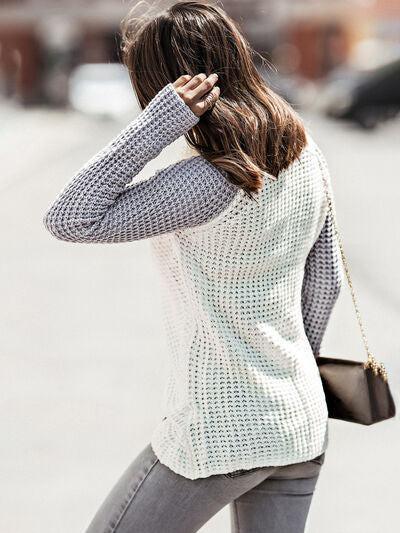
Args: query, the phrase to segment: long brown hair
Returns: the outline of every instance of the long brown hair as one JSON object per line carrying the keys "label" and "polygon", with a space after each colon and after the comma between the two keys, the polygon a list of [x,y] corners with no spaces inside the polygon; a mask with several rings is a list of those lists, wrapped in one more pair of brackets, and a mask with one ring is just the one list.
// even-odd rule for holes
{"label": "long brown hair", "polygon": [[275,177],[298,157],[306,143],[306,134],[302,121],[293,108],[267,85],[256,68],[253,57],[256,53],[241,32],[237,23],[219,6],[192,1],[181,1],[154,15],[147,13],[137,17],[131,11],[122,24],[122,54],[140,105],[143,109],[149,102],[167,83],[175,81],[181,74],[217,73],[219,77],[217,84],[220,88],[220,96],[212,109],[205,112],[198,123],[186,135],[187,142],[210,162],[227,173],[228,179],[245,190],[248,195],[262,188],[265,171]]}

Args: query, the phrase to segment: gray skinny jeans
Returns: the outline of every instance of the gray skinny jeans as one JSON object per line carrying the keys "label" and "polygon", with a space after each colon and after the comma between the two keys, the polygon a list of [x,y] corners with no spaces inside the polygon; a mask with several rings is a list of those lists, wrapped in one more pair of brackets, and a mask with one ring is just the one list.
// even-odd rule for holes
{"label": "gray skinny jeans", "polygon": [[236,533],[300,533],[304,531],[310,505],[321,467],[325,458],[325,453],[307,462],[277,467],[263,467],[223,474],[219,474],[193,480],[183,477],[159,462],[149,443],[125,471],[99,509],[85,533],[195,533],[214,515],[226,505],[230,504],[231,532]]}

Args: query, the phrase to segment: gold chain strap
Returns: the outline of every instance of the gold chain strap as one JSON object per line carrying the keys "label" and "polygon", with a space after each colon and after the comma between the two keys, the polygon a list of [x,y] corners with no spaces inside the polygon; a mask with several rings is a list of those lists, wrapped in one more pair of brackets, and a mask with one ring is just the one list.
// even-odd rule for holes
{"label": "gold chain strap", "polygon": [[360,312],[351,277],[347,260],[335,216],[331,198],[329,192],[328,183],[324,172],[322,172],[324,187],[328,205],[328,210],[330,214],[335,234],[339,247],[342,261],[353,304],[355,311],[363,342],[367,355],[367,360],[364,364],[364,368],[371,368],[375,375],[380,374],[386,382],[388,378],[387,372],[383,364],[377,361],[370,351],[368,342]]}

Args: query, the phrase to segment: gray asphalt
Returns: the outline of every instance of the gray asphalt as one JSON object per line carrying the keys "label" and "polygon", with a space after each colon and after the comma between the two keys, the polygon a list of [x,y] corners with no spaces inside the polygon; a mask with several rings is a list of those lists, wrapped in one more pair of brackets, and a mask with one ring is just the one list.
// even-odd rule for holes
{"label": "gray asphalt", "polygon": [[[157,272],[151,261],[148,242],[106,245],[57,242],[42,225],[43,213],[76,169],[114,136],[124,124],[91,118],[70,112],[35,110],[25,111],[3,107],[1,113],[0,231],[2,256],[0,267],[1,404],[0,477],[0,531],[16,533],[81,533],[116,479],[148,441],[159,414],[166,360],[166,344],[162,332]],[[373,353],[386,364],[395,399],[399,404],[400,285],[399,272],[400,122],[388,123],[371,134],[307,113],[305,121],[326,154],[331,169],[340,224]],[[394,533],[397,529],[397,481],[400,477],[398,452],[400,431],[397,418],[369,427],[330,420],[330,443],[308,520],[307,533]],[[324,353],[362,360],[364,355],[348,291],[344,286],[324,341]],[[229,531],[226,507],[200,531],[207,533]],[[181,144],[179,140],[150,169],[165,163]]]}

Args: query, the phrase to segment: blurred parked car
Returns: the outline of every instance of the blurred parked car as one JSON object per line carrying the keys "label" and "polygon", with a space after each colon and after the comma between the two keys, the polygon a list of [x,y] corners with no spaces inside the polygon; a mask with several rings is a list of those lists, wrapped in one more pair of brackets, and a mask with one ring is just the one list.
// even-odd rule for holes
{"label": "blurred parked car", "polygon": [[72,72],[69,81],[69,99],[71,106],[75,109],[84,113],[106,116],[116,117],[139,112],[138,106],[132,86],[126,68],[122,65],[118,63],[94,63],[80,65]]}
{"label": "blurred parked car", "polygon": [[351,120],[364,128],[374,128],[378,123],[396,117],[400,110],[400,59],[368,71],[358,71],[343,67],[332,72],[328,77],[320,94],[318,105],[327,115],[335,118]]}

